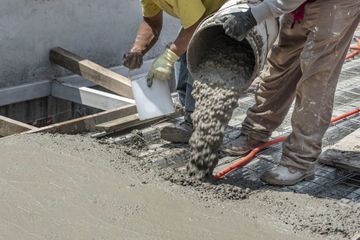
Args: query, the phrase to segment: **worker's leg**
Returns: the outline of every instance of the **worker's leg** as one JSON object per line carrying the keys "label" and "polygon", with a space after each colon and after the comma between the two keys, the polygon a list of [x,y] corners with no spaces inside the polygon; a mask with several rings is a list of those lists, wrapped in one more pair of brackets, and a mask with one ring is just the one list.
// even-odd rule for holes
{"label": "worker's leg", "polygon": [[304,50],[301,56],[301,67],[303,70],[303,75],[297,87],[295,107],[292,117],[292,124],[293,132],[284,144],[283,159],[283,164],[306,170],[311,168],[321,151],[321,144],[323,136],[329,125],[332,113],[334,95],[339,76],[347,51],[352,39],[355,30],[359,23],[360,12],[359,14],[360,4],[349,4],[357,0],[353,0],[331,1],[337,3],[335,10],[333,4],[323,0],[315,3],[309,10],[310,17],[317,17],[310,22],[314,31],[310,33]]}
{"label": "worker's leg", "polygon": [[195,100],[192,95],[193,85],[193,80],[189,71],[187,67],[187,61],[186,54],[184,54],[181,63],[184,74],[185,75],[186,73],[186,78],[183,79],[184,83],[186,80],[186,87],[185,104],[184,109],[190,121],[192,122],[191,118],[191,114],[194,112],[195,108]]}
{"label": "worker's leg", "polygon": [[184,58],[186,62],[186,54],[185,54],[181,56],[175,66],[175,76],[177,84],[177,86],[176,88],[180,102],[181,102],[182,106],[185,106],[186,91],[187,85],[187,80],[188,74],[187,69],[188,68],[184,69]]}
{"label": "worker's leg", "polygon": [[307,30],[300,24],[296,24],[293,29],[291,26],[293,21],[292,17],[289,13],[282,18],[278,42],[275,43],[270,52],[267,62],[267,67],[263,71],[259,78],[259,88],[255,96],[256,104],[248,110],[246,118],[242,125],[242,135],[237,139],[232,142],[226,151],[230,153],[241,155],[258,145],[267,140],[271,133],[275,129],[280,125],[287,113],[293,101],[295,95],[295,91],[297,83],[301,77],[301,73],[299,57],[306,40]]}
{"label": "worker's leg", "polygon": [[177,89],[180,101],[184,108],[184,110],[188,119],[191,119],[190,115],[192,114],[195,108],[195,100],[192,96],[192,93],[191,95],[193,89],[192,85],[193,81],[191,76],[187,68],[187,66],[186,53],[180,57],[179,62],[177,69]]}
{"label": "worker's leg", "polygon": [[321,145],[323,136],[329,125],[331,119],[334,95],[339,75],[350,43],[354,32],[359,23],[360,15],[359,10],[360,6],[360,2],[356,0],[320,0],[307,5],[304,22],[310,31],[303,51],[300,56],[301,68],[303,73],[296,89],[296,98],[294,111],[292,117],[292,127],[293,131],[283,145],[283,153],[280,166],[269,171],[262,176],[262,179],[271,184],[284,185],[292,185],[312,175],[314,164],[321,151]]}
{"label": "worker's leg", "polygon": [[172,142],[183,143],[187,143],[189,140],[193,131],[191,115],[195,108],[195,101],[191,94],[192,90],[192,79],[190,74],[187,68],[186,53],[180,57],[177,70],[177,90],[179,97],[179,99],[184,108],[185,115],[184,117],[184,121],[174,125],[165,127],[161,131],[161,138],[168,141]]}

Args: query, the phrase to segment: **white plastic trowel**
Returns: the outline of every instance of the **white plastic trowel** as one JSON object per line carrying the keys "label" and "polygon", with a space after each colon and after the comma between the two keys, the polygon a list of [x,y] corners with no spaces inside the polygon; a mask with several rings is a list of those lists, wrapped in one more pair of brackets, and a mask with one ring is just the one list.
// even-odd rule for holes
{"label": "white plastic trowel", "polygon": [[144,64],[142,68],[134,70],[129,71],[129,77],[132,83],[132,90],[136,104],[136,106],[140,120],[144,120],[159,117],[170,114],[175,112],[175,107],[173,102],[171,96],[169,85],[167,81],[163,81],[154,79],[153,84],[150,88],[147,85],[147,74],[149,69],[149,65]]}

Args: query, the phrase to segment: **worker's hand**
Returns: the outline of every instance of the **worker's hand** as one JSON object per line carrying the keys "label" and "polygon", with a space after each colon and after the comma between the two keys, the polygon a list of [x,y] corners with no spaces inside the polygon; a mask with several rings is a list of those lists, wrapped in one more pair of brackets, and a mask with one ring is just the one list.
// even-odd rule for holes
{"label": "worker's hand", "polygon": [[139,68],[142,66],[143,62],[143,57],[142,53],[133,51],[131,51],[125,54],[124,53],[123,60],[123,65],[128,68],[130,69],[134,69]]}
{"label": "worker's hand", "polygon": [[248,11],[244,12],[240,12],[228,14],[218,17],[217,20],[223,23],[223,27],[227,35],[239,41],[242,41],[246,36],[251,29],[257,25],[257,24],[256,20],[251,12],[250,8]]}
{"label": "worker's hand", "polygon": [[152,87],[153,79],[163,80],[165,81],[170,80],[173,75],[174,70],[174,66],[175,62],[180,58],[174,52],[167,48],[164,53],[155,59],[147,76],[147,83],[148,87]]}

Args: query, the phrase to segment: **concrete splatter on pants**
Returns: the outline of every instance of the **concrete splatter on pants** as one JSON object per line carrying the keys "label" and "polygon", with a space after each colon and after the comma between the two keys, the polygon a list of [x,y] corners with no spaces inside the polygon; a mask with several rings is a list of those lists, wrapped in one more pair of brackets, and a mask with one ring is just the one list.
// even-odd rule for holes
{"label": "concrete splatter on pants", "polygon": [[294,167],[303,170],[311,170],[317,158],[321,152],[322,139],[330,123],[333,106],[334,95],[340,72],[355,30],[359,23],[360,17],[360,0],[318,0],[306,5],[304,19],[291,28],[293,20],[290,14],[285,15],[281,20],[279,39],[272,48],[268,57],[268,65],[259,78],[260,86],[255,96],[256,104],[248,110],[247,117],[243,122],[242,131],[251,137],[260,140],[266,140],[277,127],[281,124],[288,112],[295,98],[295,106],[291,121],[292,127],[292,132],[287,140],[283,144],[282,165]]}

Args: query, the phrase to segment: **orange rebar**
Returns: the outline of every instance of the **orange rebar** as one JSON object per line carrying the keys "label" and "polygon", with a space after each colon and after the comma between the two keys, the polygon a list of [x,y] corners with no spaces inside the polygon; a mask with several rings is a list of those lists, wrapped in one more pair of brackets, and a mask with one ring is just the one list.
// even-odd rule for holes
{"label": "orange rebar", "polygon": [[[246,165],[252,161],[256,155],[258,153],[264,149],[274,144],[276,144],[285,141],[287,138],[287,136],[283,136],[270,141],[263,144],[253,149],[249,154],[242,158],[234,162],[233,164],[219,172],[214,175],[215,179],[219,180],[226,175],[234,170]],[[348,112],[337,117],[331,119],[331,123],[334,123],[348,117],[357,113],[360,113],[360,108],[357,108],[352,111]]]}

